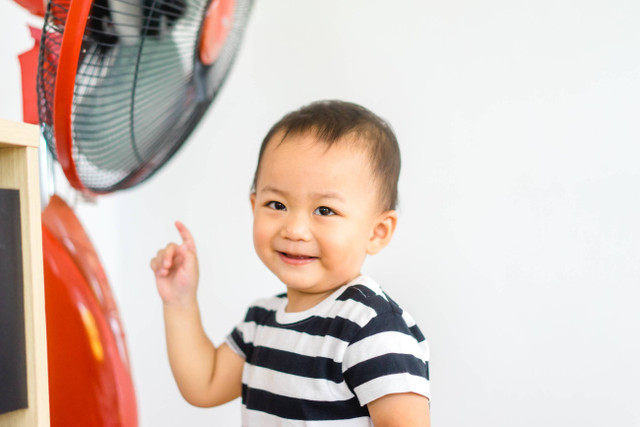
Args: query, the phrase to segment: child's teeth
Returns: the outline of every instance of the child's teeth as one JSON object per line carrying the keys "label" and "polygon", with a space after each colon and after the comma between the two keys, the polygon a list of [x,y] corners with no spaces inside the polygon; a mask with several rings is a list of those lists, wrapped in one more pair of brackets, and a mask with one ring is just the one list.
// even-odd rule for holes
{"label": "child's teeth", "polygon": [[297,255],[287,254],[288,257],[296,259],[305,259],[310,258],[312,257],[301,255]]}

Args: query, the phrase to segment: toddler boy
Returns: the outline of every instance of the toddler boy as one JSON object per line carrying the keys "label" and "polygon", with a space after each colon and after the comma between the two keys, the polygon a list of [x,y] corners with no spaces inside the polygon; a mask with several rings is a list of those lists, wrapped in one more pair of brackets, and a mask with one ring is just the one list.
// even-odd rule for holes
{"label": "toddler boy", "polygon": [[396,226],[397,183],[400,169],[400,155],[395,135],[383,120],[359,105],[338,101],[320,101],[285,115],[267,134],[261,148],[250,197],[254,217],[253,234],[255,250],[262,261],[286,286],[286,293],[255,302],[221,346],[215,348],[203,331],[196,299],[198,276],[196,249],[193,237],[183,224],[176,222],[183,244],[170,243],[150,262],[163,303],[169,360],[176,382],[186,401],[198,406],[217,406],[242,395],[242,426],[429,426],[428,344],[413,319],[382,291],[377,283],[359,272],[367,255],[379,252],[390,242]]}

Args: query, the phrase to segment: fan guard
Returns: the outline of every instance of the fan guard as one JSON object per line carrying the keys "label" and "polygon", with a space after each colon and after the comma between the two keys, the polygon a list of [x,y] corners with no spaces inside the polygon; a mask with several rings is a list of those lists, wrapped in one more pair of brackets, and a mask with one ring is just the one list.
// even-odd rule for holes
{"label": "fan guard", "polygon": [[47,7],[40,51],[37,87],[41,130],[49,148],[61,165],[72,186],[88,194],[100,194],[130,187],[148,178],[170,158],[184,142],[202,117],[224,82],[239,46],[253,0],[51,0]]}

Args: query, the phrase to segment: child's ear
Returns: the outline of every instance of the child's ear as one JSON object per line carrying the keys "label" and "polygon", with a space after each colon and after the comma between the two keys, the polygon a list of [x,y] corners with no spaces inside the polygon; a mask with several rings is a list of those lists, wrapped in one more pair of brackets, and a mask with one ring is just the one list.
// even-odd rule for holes
{"label": "child's ear", "polygon": [[252,210],[252,214],[255,211],[256,195],[255,193],[251,193],[250,196],[250,201]]}
{"label": "child's ear", "polygon": [[376,220],[373,225],[370,239],[367,248],[367,254],[372,255],[377,253],[385,247],[390,241],[396,228],[398,216],[396,210],[389,210],[382,213]]}

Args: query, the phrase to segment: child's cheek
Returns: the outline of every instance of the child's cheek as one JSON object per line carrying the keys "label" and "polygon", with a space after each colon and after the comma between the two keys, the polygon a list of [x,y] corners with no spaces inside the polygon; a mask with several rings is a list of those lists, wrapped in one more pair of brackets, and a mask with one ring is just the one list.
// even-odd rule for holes
{"label": "child's cheek", "polygon": [[260,218],[256,217],[254,221],[253,234],[254,246],[259,255],[265,248],[269,242],[268,234],[266,224]]}

